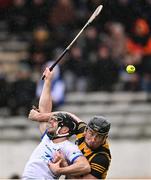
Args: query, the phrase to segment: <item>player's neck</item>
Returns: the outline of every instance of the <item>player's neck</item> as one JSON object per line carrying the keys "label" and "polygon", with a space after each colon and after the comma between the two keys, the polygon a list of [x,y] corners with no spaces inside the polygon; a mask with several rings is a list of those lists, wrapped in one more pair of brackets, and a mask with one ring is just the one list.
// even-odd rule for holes
{"label": "player's neck", "polygon": [[53,143],[59,143],[64,141],[67,140],[67,137],[63,137],[61,138],[53,139],[53,141],[52,139]]}

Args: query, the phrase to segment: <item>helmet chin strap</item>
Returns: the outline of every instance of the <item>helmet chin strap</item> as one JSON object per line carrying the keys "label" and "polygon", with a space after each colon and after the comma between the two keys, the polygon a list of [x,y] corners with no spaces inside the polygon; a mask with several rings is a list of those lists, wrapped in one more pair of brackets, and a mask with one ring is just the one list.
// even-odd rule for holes
{"label": "helmet chin strap", "polygon": [[61,137],[66,137],[70,134],[69,133],[61,134],[59,134],[59,130],[63,127],[59,126],[56,132],[56,134],[58,138]]}
{"label": "helmet chin strap", "polygon": [[64,137],[68,137],[69,135],[69,133],[61,134],[59,134],[59,130],[63,127],[59,126],[56,131],[55,133],[50,133],[48,132],[47,134],[48,136],[51,140]]}

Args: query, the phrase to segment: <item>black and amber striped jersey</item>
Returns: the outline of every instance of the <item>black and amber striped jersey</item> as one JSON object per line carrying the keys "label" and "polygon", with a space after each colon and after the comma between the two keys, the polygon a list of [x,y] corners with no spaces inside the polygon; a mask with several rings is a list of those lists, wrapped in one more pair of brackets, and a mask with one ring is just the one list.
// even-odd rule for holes
{"label": "black and amber striped jersey", "polygon": [[108,171],[111,159],[111,156],[108,143],[106,141],[106,143],[95,150],[90,149],[85,142],[84,137],[84,132],[87,125],[83,122],[82,121],[79,125],[76,136],[76,144],[77,144],[79,148],[82,152],[89,162],[91,167],[91,175],[99,179],[105,179]]}

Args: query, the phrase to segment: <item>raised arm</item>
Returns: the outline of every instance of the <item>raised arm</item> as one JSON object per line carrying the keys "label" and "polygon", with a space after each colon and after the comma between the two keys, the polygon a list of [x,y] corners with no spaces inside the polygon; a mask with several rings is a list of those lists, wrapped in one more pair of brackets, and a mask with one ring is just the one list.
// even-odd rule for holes
{"label": "raised arm", "polygon": [[43,75],[45,75],[44,83],[42,91],[39,102],[39,109],[40,113],[50,113],[52,110],[52,104],[51,89],[51,83],[53,75],[53,72],[52,71],[50,72],[48,67],[47,67],[44,72]]}
{"label": "raised arm", "polygon": [[39,101],[38,109],[35,107],[30,111],[29,115],[29,119],[33,120],[34,121],[43,122],[47,122],[50,116],[52,109],[52,105],[51,88],[51,84],[53,73],[49,71],[49,67],[48,69],[47,67],[43,74],[44,75],[45,75],[44,83],[41,95]]}
{"label": "raised arm", "polygon": [[[44,128],[40,128],[43,129],[45,129],[45,126],[43,126],[47,123],[43,124],[45,123],[41,123],[43,122],[47,122],[51,115],[55,114],[56,113],[60,113],[58,112],[51,112],[52,110],[52,105],[51,88],[51,83],[53,74],[54,73],[49,71],[49,68],[46,68],[43,74],[44,75],[45,75],[44,83],[42,91],[39,102],[39,109],[38,111],[34,109],[31,110],[29,114],[29,119],[32,119],[30,120],[41,122],[40,126]],[[78,122],[81,122],[82,120],[78,118],[78,117],[71,113],[67,112],[63,112],[63,113],[67,113],[68,114],[72,117]],[[42,130],[42,134],[43,132],[45,130]]]}
{"label": "raised arm", "polygon": [[[49,68],[46,68],[43,74],[45,76],[44,83],[42,91],[39,102],[39,112],[42,113],[47,113],[45,117],[45,118],[47,122],[50,116],[50,114],[49,114],[52,110],[52,104],[51,89],[51,83],[53,75],[53,72],[51,72],[50,73]],[[42,120],[39,126],[41,133],[44,133],[45,132],[47,123],[46,122],[42,122]]]}

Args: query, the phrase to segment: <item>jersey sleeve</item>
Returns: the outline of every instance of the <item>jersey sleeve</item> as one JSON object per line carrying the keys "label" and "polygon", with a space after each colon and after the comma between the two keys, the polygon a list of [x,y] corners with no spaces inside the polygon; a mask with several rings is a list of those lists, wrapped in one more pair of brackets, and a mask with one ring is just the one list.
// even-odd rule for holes
{"label": "jersey sleeve", "polygon": [[64,148],[64,152],[66,156],[66,158],[70,164],[73,164],[76,159],[81,156],[83,156],[82,152],[79,150],[78,146],[72,143],[70,143],[66,144],[66,147]]}
{"label": "jersey sleeve", "polygon": [[109,167],[109,163],[110,163],[108,158],[103,154],[100,153],[95,156],[93,158],[90,163],[91,169],[91,174],[95,177],[99,179],[105,179],[103,178],[107,171]]}
{"label": "jersey sleeve", "polygon": [[41,141],[47,133],[47,128],[45,131],[41,136]]}

